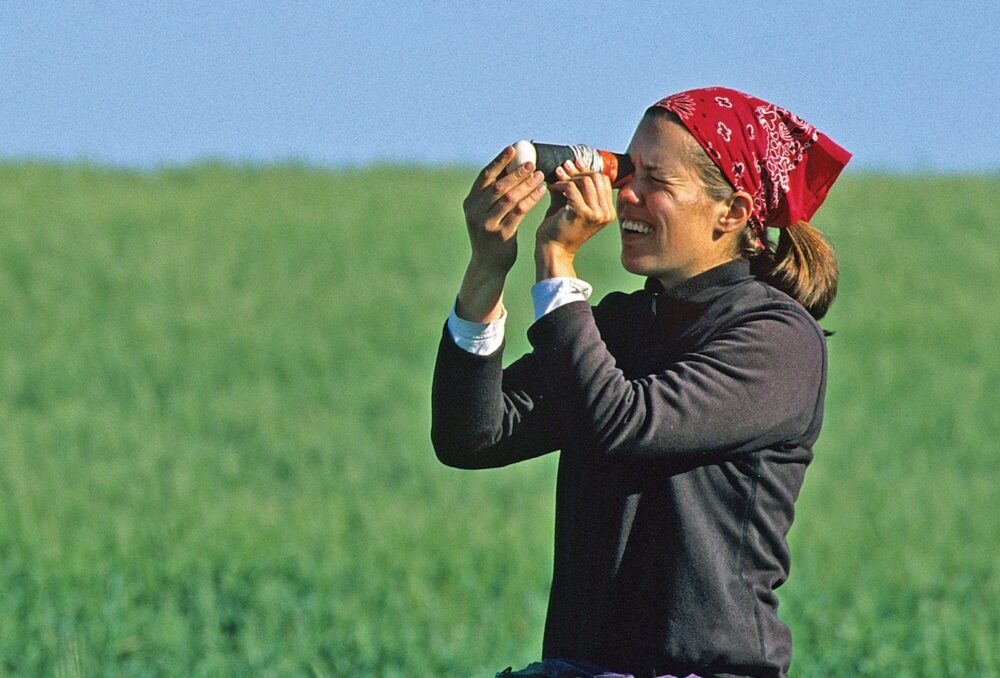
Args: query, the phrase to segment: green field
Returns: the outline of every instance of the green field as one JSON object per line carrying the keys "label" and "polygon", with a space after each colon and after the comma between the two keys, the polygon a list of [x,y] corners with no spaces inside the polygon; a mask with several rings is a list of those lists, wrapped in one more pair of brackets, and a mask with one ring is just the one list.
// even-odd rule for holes
{"label": "green field", "polygon": [[[145,172],[8,162],[0,172],[0,675],[113,676],[482,676],[535,659],[540,649],[550,563],[555,456],[498,471],[462,472],[439,466],[429,444],[429,386],[437,340],[464,267],[467,248],[460,204],[475,171],[387,167],[337,172],[297,166],[198,166]],[[797,508],[791,581],[781,590],[781,613],[795,634],[793,676],[1000,676],[1000,222],[990,202],[1000,191],[1000,176],[924,177],[850,174],[840,181],[814,223],[829,234],[843,262],[841,295],[824,324],[833,331],[826,425]],[[577,267],[601,295],[642,284],[619,267],[615,233],[600,234]],[[523,254],[508,293],[510,357],[526,349],[532,258]]]}

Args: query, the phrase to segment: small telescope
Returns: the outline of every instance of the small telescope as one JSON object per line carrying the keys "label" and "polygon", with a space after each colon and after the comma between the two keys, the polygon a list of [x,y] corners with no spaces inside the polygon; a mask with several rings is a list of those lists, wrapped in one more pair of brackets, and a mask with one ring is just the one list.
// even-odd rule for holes
{"label": "small telescope", "polygon": [[606,175],[611,181],[614,188],[622,186],[634,172],[634,166],[629,156],[584,145],[561,145],[547,144],[524,140],[514,143],[515,156],[508,166],[508,171],[512,171],[525,162],[534,162],[536,169],[544,174],[546,182],[556,182],[555,170],[568,160],[577,161],[587,170]]}

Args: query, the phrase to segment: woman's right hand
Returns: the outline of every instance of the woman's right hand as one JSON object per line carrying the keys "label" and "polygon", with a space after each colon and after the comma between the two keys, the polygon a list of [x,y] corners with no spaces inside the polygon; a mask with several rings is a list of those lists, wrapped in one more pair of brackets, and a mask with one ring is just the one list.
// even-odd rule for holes
{"label": "woman's right hand", "polygon": [[534,207],[546,192],[542,173],[535,170],[533,163],[525,163],[510,174],[504,174],[505,169],[514,157],[514,149],[509,145],[480,172],[463,204],[472,251],[472,265],[486,273],[505,276],[513,265],[517,254],[516,231],[525,215]]}
{"label": "woman's right hand", "polygon": [[456,303],[456,313],[461,319],[484,323],[499,319],[504,313],[502,297],[506,275],[516,260],[517,250],[516,234],[518,226],[524,217],[537,203],[546,192],[542,172],[535,172],[533,163],[526,163],[510,174],[503,175],[504,170],[514,158],[514,147],[508,147],[480,172],[463,204],[472,251],[471,259],[463,280]]}

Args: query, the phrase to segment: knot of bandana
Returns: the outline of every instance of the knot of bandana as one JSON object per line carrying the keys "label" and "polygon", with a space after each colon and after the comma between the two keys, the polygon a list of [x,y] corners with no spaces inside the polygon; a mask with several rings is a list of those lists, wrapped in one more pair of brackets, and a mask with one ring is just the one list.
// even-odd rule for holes
{"label": "knot of bandana", "polygon": [[753,214],[748,223],[759,236],[768,227],[787,227],[801,220],[809,220],[824,200],[829,189],[851,157],[850,153],[796,115],[778,106],[732,89],[713,87],[685,91],[664,98],[653,105],[673,111],[736,190],[745,191],[753,197]]}

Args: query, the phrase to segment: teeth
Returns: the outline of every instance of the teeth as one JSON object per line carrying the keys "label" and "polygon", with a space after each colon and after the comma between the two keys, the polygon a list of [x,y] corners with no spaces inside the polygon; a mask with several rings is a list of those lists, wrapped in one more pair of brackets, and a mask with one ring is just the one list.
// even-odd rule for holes
{"label": "teeth", "polygon": [[653,228],[647,225],[635,221],[623,220],[621,224],[623,230],[641,233],[642,234],[648,234],[653,232]]}

